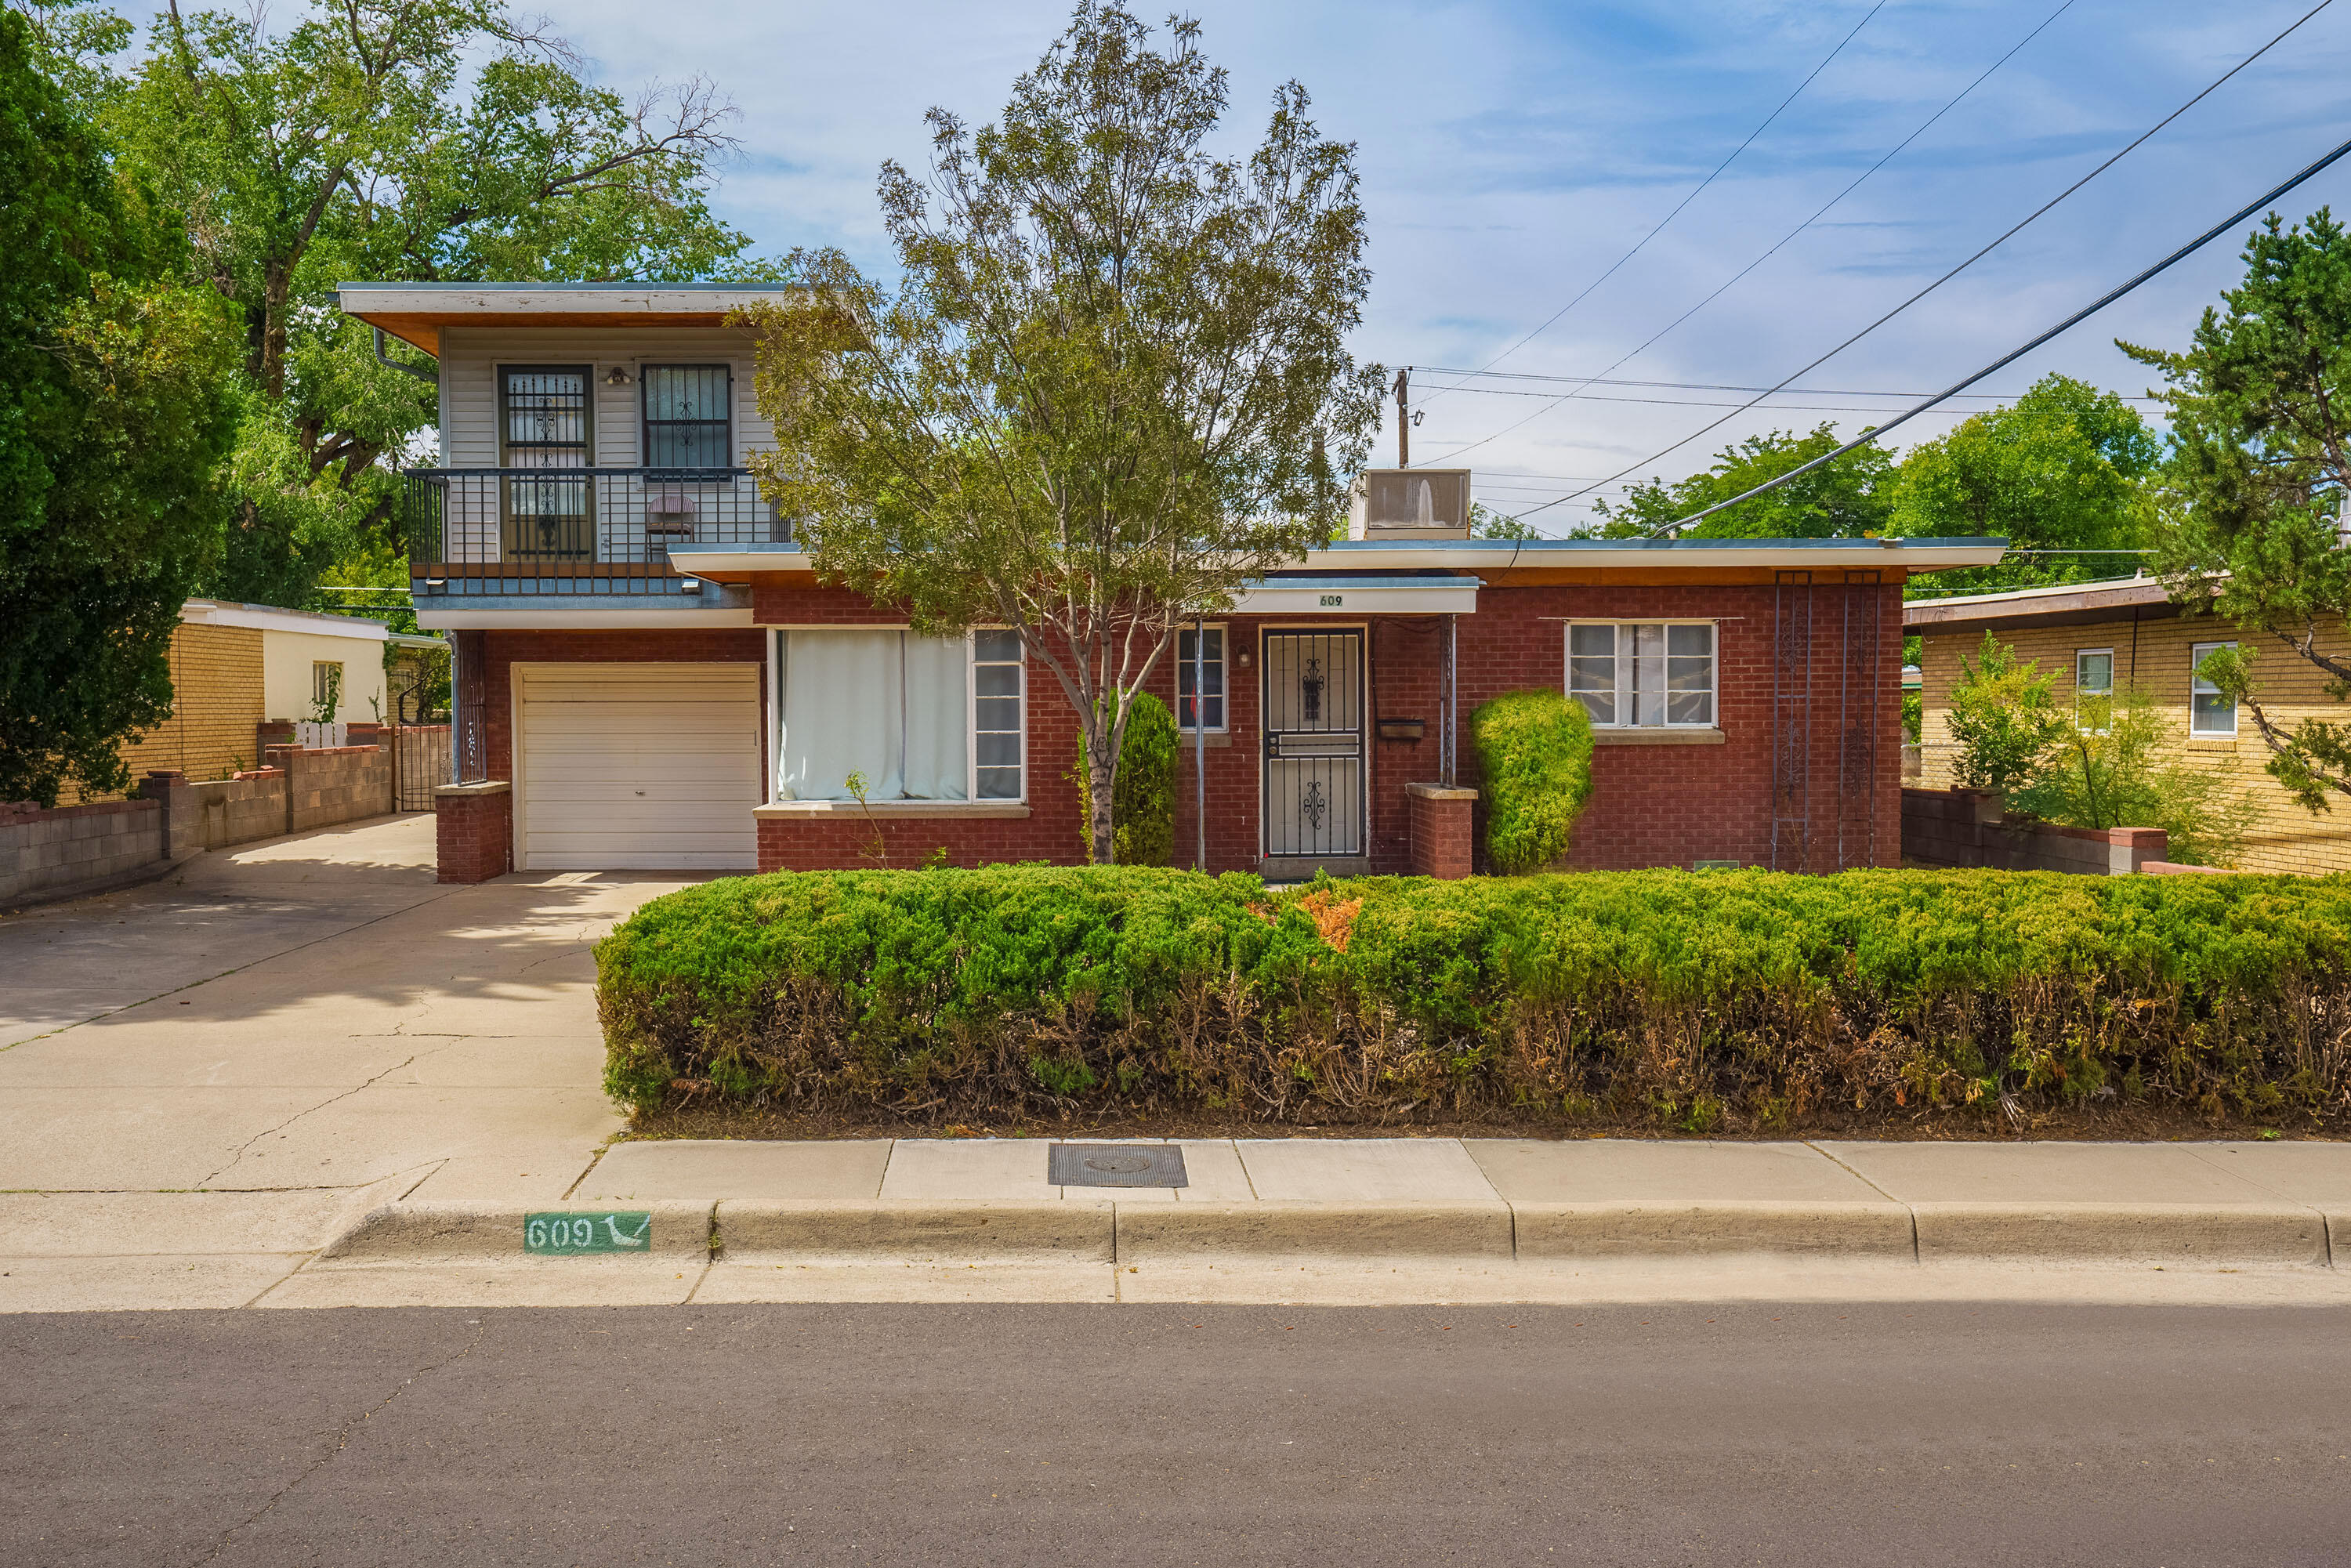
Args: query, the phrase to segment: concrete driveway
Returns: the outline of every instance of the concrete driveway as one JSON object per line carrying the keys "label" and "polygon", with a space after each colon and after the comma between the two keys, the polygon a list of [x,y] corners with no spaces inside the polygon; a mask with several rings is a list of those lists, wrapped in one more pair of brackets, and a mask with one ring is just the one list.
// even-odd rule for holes
{"label": "concrete driveway", "polygon": [[[444,887],[433,881],[433,820],[411,815],[298,835],[204,857],[164,883],[0,918],[0,1311],[42,1279],[71,1272],[100,1301],[109,1267],[144,1278],[187,1256],[189,1275],[217,1273],[226,1250],[253,1258],[253,1278],[278,1273],[266,1260],[314,1249],[350,1210],[395,1196],[556,1200],[569,1189],[622,1121],[599,1088],[602,1052],[593,1003],[593,943],[642,902],[681,881],[577,873],[528,873],[472,887]],[[242,1278],[194,1291],[206,1301],[237,1298]]]}

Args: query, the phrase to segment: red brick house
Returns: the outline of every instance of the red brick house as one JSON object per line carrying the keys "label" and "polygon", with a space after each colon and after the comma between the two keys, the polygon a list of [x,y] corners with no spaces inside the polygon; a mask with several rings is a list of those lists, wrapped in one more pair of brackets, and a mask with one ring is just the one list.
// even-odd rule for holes
{"label": "red brick house", "polygon": [[[1083,859],[1072,715],[1051,675],[1005,632],[928,640],[857,594],[817,584],[810,561],[741,467],[771,437],[753,403],[750,342],[723,318],[761,290],[734,286],[345,286],[343,308],[436,357],[445,466],[411,472],[408,513],[418,618],[454,642],[457,773],[441,797],[443,879],[464,882],[516,871],[813,867]],[[1998,540],[1486,540],[1465,537],[1470,478],[1464,470],[1384,470],[1364,476],[1348,538],[1250,587],[1233,611],[1192,632],[1151,683],[1184,723],[1176,859],[1290,879],[1313,873],[1468,872],[1478,778],[1467,717],[1486,698],[1520,687],[1566,688],[1594,713],[1595,789],[1568,863],[1580,869],[1729,863],[1818,871],[1899,863],[1901,598],[1910,573],[1996,561]]]}

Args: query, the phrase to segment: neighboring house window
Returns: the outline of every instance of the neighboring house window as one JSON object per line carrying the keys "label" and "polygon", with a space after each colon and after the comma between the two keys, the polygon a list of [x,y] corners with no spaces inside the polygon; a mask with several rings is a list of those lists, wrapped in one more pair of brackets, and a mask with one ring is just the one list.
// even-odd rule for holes
{"label": "neighboring house window", "polygon": [[[2220,693],[2213,684],[2199,675],[2191,674],[2191,736],[2213,737],[2233,737],[2237,733],[2236,700]],[[2191,651],[2191,672],[2210,654],[2238,645],[2232,642],[2193,644]]]}
{"label": "neighboring house window", "polygon": [[322,716],[318,722],[333,722],[340,704],[345,666],[340,662],[320,662],[313,661],[313,702],[315,712]]}
{"label": "neighboring house window", "polygon": [[2075,689],[2077,726],[2093,733],[2105,733],[2109,726],[2112,712],[2114,656],[2111,649],[2077,650],[2075,657]]}
{"label": "neighboring house window", "polygon": [[1017,632],[981,630],[967,637],[933,638],[894,629],[778,631],[775,642],[778,701],[775,798],[781,800],[847,800],[856,798],[848,782],[855,774],[870,800],[1019,800],[1025,798],[1025,695],[1020,643]]}
{"label": "neighboring house window", "polygon": [[715,469],[733,466],[730,435],[731,371],[727,365],[650,365],[643,370],[643,466],[658,469]]}
{"label": "neighboring house window", "polygon": [[[1203,719],[1209,733],[1227,730],[1226,695],[1226,633],[1223,626],[1207,626],[1199,634],[1188,627],[1179,632],[1176,681],[1179,727],[1186,731],[1199,727]],[[1196,676],[1205,682],[1196,706]]]}
{"label": "neighboring house window", "polygon": [[1712,727],[1716,722],[1716,626],[1711,622],[1575,622],[1567,627],[1568,694],[1585,705],[1596,727]]}

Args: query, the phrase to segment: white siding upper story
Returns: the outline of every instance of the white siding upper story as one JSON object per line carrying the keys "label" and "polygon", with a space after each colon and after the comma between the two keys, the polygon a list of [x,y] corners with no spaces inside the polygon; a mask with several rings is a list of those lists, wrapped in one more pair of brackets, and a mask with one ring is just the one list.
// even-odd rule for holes
{"label": "white siding upper story", "polygon": [[[454,468],[488,468],[501,465],[497,373],[501,366],[588,366],[594,403],[591,462],[597,467],[632,467],[640,465],[642,369],[646,365],[726,363],[732,370],[733,460],[739,466],[747,454],[774,447],[772,427],[759,415],[754,392],[751,346],[747,334],[720,327],[677,326],[530,328],[504,324],[482,327],[448,326],[442,333],[439,382],[442,418],[442,465]],[[627,385],[607,385],[606,377],[615,366],[629,372]]]}

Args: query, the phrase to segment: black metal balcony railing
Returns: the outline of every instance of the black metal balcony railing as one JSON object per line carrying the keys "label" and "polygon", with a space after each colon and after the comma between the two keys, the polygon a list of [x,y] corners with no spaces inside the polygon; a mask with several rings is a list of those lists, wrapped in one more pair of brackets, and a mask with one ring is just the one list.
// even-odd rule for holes
{"label": "black metal balcony railing", "polygon": [[407,470],[403,517],[411,559],[456,562],[661,564],[673,548],[789,542],[791,528],[759,494],[747,469],[507,468]]}

